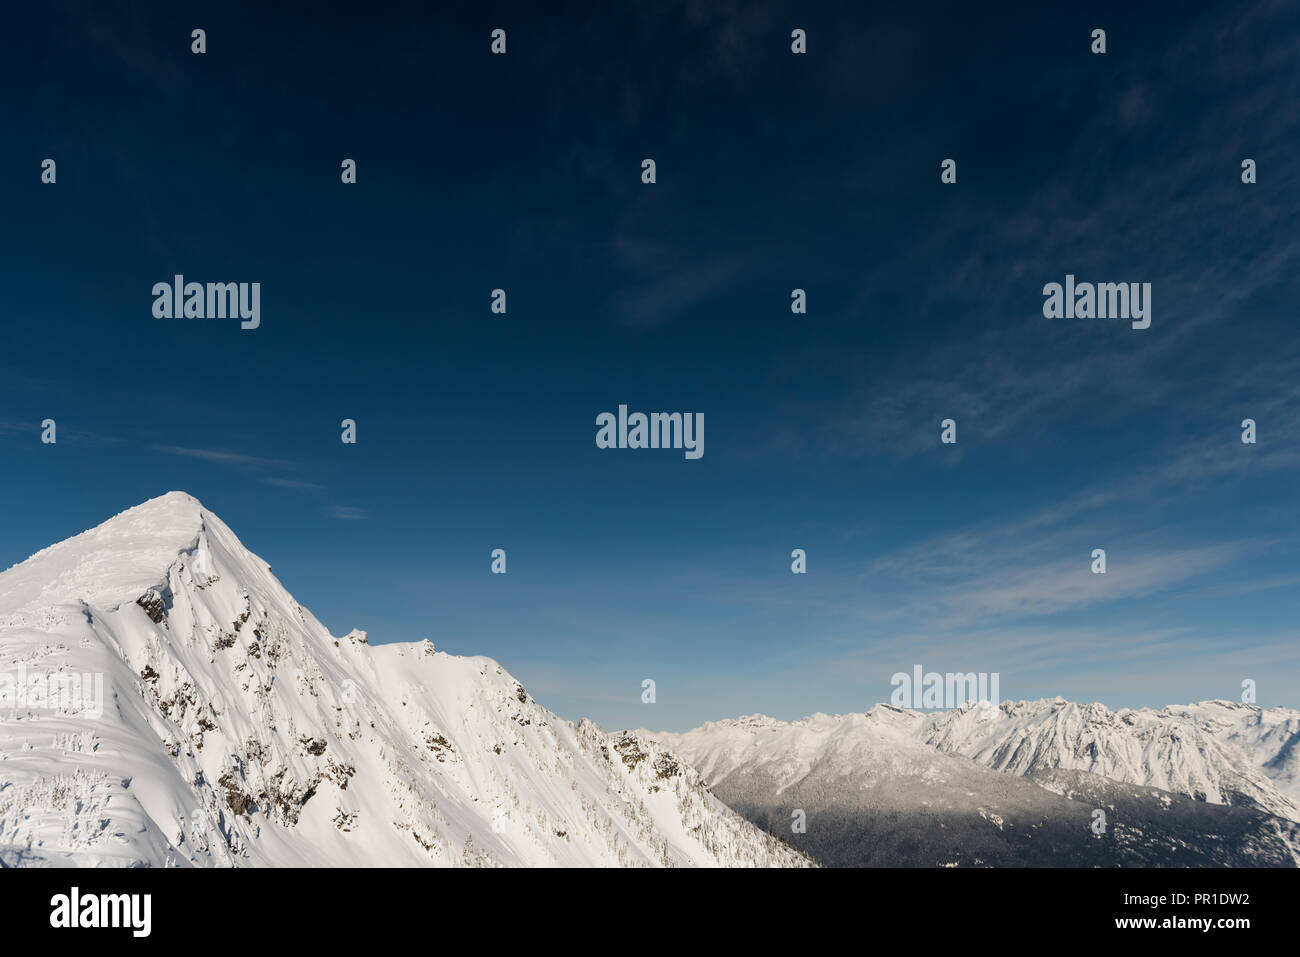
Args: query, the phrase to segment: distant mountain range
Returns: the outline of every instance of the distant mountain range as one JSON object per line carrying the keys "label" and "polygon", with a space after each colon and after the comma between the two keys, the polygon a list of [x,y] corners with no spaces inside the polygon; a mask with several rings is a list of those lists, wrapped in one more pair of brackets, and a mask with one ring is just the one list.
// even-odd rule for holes
{"label": "distant mountain range", "polygon": [[[1296,866],[1300,861],[1300,813],[1296,766],[1300,711],[1212,701],[1194,705],[1112,712],[1100,704],[1077,704],[1057,699],[924,713],[877,705],[867,713],[838,716],[816,715],[790,724],[758,715],[711,723],[683,734],[646,732],[697,767],[715,793],[736,810],[828,865],[993,866]],[[807,823],[805,834],[791,829],[798,811]]]}

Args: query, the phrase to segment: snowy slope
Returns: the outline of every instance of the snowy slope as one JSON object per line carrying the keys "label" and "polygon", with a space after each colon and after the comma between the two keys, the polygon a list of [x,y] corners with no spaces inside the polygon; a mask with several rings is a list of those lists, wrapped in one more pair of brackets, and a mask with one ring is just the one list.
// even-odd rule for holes
{"label": "snowy slope", "polygon": [[1213,700],[1197,704],[1168,706],[1161,710],[1173,718],[1192,721],[1230,747],[1245,753],[1253,765],[1259,767],[1279,790],[1294,802],[1300,805],[1300,711],[1283,707],[1264,708],[1223,700]]}
{"label": "snowy slope", "polygon": [[12,684],[0,706],[0,861],[8,865],[721,865],[804,866],[808,859],[753,827],[708,792],[697,773],[661,745],[626,733],[606,734],[587,720],[575,727],[540,706],[494,660],[439,654],[431,644],[370,646],[362,631],[335,638],[286,592],[263,561],[245,549],[227,526],[187,494],[173,492],[135,507],[0,574],[0,674],[103,676],[103,714],[29,697],[20,703]]}

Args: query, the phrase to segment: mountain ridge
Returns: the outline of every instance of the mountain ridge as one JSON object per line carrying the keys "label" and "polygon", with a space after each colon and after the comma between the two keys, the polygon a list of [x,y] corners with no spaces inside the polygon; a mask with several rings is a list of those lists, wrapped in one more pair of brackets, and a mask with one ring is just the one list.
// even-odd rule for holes
{"label": "mountain ridge", "polygon": [[[708,865],[808,866],[809,859],[749,824],[711,794],[694,769],[661,744],[624,732],[606,733],[586,719],[575,726],[543,708],[492,658],[447,656],[428,643],[371,645],[362,630],[335,637],[285,590],[262,559],[246,549],[225,523],[186,493],[174,492],[149,500],[0,573],[0,668],[44,681],[45,698],[11,692],[0,704],[0,860],[9,865],[230,866],[443,865]],[[102,675],[105,693],[100,716],[53,693],[80,675]]]}

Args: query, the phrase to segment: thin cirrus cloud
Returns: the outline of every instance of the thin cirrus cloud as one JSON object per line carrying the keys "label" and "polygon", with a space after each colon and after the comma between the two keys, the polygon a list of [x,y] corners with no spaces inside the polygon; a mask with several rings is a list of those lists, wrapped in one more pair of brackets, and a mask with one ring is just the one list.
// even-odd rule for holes
{"label": "thin cirrus cloud", "polygon": [[325,488],[320,484],[303,480],[291,479],[276,477],[264,477],[263,480],[266,484],[281,488],[319,490]]}
{"label": "thin cirrus cloud", "polygon": [[210,462],[261,469],[280,469],[292,467],[289,463],[225,450],[201,449],[169,445],[155,445],[154,450],[168,454],[198,459]]}
{"label": "thin cirrus cloud", "polygon": [[359,507],[335,505],[331,505],[326,507],[326,514],[333,518],[341,520],[363,520],[368,518],[369,514],[367,510]]}
{"label": "thin cirrus cloud", "polygon": [[[1148,474],[1147,481],[1134,480],[1102,492],[1086,490],[1065,501],[996,522],[976,524],[906,546],[876,560],[863,573],[864,579],[890,580],[897,594],[913,594],[914,598],[891,604],[890,617],[914,617],[942,630],[957,630],[986,623],[1052,615],[1113,602],[1149,597],[1213,573],[1222,577],[1243,562],[1260,556],[1279,543],[1255,539],[1191,545],[1177,544],[1144,502],[1155,490],[1187,482],[1190,457],[1163,468],[1163,483]],[[1088,527],[1089,537],[1097,543],[1124,541],[1123,550],[1109,550],[1107,574],[1092,573],[1090,548],[1080,549],[1078,527],[1080,517],[1102,508],[1112,509],[1129,505],[1122,515]]]}
{"label": "thin cirrus cloud", "polygon": [[[1263,449],[1243,457],[1234,446],[1224,443],[1167,453],[1159,464],[1133,470],[1128,476],[1100,488],[1087,487],[1050,505],[945,533],[893,551],[872,563],[866,572],[870,575],[896,573],[915,577],[953,575],[958,568],[977,569],[995,561],[1009,561],[1013,567],[1020,561],[1040,558],[1063,546],[1062,535],[1083,516],[1126,505],[1146,518],[1145,525],[1149,529],[1155,520],[1148,503],[1154,498],[1179,492],[1184,498],[1198,487],[1218,487],[1262,469],[1279,470],[1300,466],[1300,453],[1291,448]],[[1097,534],[1109,536],[1123,529],[1126,538],[1132,538],[1141,526],[1130,517],[1095,530]]]}
{"label": "thin cirrus cloud", "polygon": [[221,449],[209,449],[157,444],[152,449],[164,454],[232,467],[252,476],[257,480],[273,487],[296,490],[324,490],[324,485],[280,474],[267,474],[278,472],[291,472],[299,469],[293,462],[267,458]]}
{"label": "thin cirrus cloud", "polygon": [[[1047,566],[1033,565],[1011,570],[998,569],[953,586],[937,588],[929,599],[940,613],[936,623],[940,628],[966,626],[994,618],[1003,620],[1056,614],[1098,604],[1147,597],[1228,566],[1249,552],[1249,547],[1235,543],[1123,556],[1122,562],[1111,559],[1107,574],[1093,574],[1085,555],[1083,559],[1061,559]],[[996,558],[989,565],[996,568]]]}
{"label": "thin cirrus cloud", "polygon": [[[1051,167],[1042,181],[1008,209],[998,199],[962,196],[974,216],[934,215],[901,250],[907,263],[952,262],[948,275],[929,290],[944,311],[962,303],[985,328],[972,343],[969,337],[850,382],[840,391],[842,403],[824,412],[823,430],[846,452],[879,446],[904,459],[933,449],[935,429],[919,432],[914,423],[949,415],[976,426],[980,440],[997,440],[1101,401],[1110,409],[1177,409],[1188,417],[1223,416],[1246,382],[1257,389],[1255,408],[1293,394],[1300,340],[1283,338],[1263,348],[1245,348],[1252,327],[1234,324],[1232,348],[1223,348],[1226,325],[1254,297],[1284,290],[1300,267],[1300,240],[1291,203],[1263,201],[1239,182],[1241,157],[1252,156],[1268,174],[1271,196],[1293,191],[1297,179],[1287,158],[1300,127],[1300,56],[1278,21],[1287,14],[1280,4],[1257,4],[1222,14],[1227,23],[1198,24],[1169,58],[1165,73],[1200,77],[1207,94],[1189,123],[1135,152],[1123,130],[1150,125],[1160,110],[1162,93],[1149,82],[1134,78],[1111,106],[1078,126],[1068,150],[1084,161]],[[1141,332],[1087,323],[1051,322],[1042,318],[1040,289],[1069,272],[1088,278],[1151,281],[1153,288],[1153,327]],[[1207,35],[1249,47],[1253,55],[1206,58],[1202,42]],[[876,284],[869,281],[853,310],[871,316]],[[1211,246],[1200,240],[1206,223],[1217,223],[1222,237]],[[1205,371],[1205,355],[1215,356],[1214,369]],[[1212,82],[1202,75],[1207,68],[1218,72]],[[1210,96],[1225,87],[1240,93]]]}

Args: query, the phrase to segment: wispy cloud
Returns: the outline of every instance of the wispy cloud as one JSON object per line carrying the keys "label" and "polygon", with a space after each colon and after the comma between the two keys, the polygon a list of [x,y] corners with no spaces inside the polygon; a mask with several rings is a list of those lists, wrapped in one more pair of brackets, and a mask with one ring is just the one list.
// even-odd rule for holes
{"label": "wispy cloud", "polygon": [[324,486],[318,483],[280,474],[266,474],[277,472],[293,472],[299,470],[299,466],[292,462],[221,449],[194,448],[172,445],[154,444],[153,449],[157,452],[236,468],[252,476],[265,484],[280,488],[300,490],[321,490]]}
{"label": "wispy cloud", "polygon": [[325,487],[320,484],[302,480],[281,478],[277,477],[266,477],[262,479],[266,484],[278,487],[292,489],[303,489],[318,490]]}
{"label": "wispy cloud", "polygon": [[366,509],[352,506],[331,505],[326,507],[326,514],[333,518],[343,520],[363,520],[368,518],[369,514]]}
{"label": "wispy cloud", "polygon": [[955,584],[933,588],[926,604],[939,628],[951,628],[1001,620],[1051,615],[1104,603],[1147,597],[1225,567],[1247,552],[1243,545],[1229,544],[1110,555],[1106,574],[1094,574],[1090,569],[1089,552],[1083,550],[1073,559],[1063,558],[1047,564],[1022,564],[1017,567],[998,567],[999,555],[987,556],[983,572]]}
{"label": "wispy cloud", "polygon": [[[929,346],[879,367],[870,353],[845,352],[831,358],[830,367],[852,373],[838,404],[821,402],[808,418],[820,422],[811,439],[848,454],[870,449],[907,459],[936,448],[939,418],[951,416],[970,426],[965,434],[983,443],[1024,436],[1083,407],[1113,416],[1128,411],[1175,409],[1187,416],[1224,415],[1249,382],[1253,398],[1266,403],[1270,392],[1294,395],[1300,338],[1253,341],[1253,327],[1241,326],[1235,349],[1222,349],[1223,322],[1240,319],[1242,307],[1260,294],[1293,288],[1300,269],[1300,223],[1293,203],[1268,200],[1293,194],[1300,181],[1290,157],[1300,130],[1300,54],[1283,22],[1295,12],[1273,2],[1221,11],[1192,26],[1151,80],[1133,72],[1110,103],[1077,124],[1063,149],[1076,159],[1048,171],[1011,171],[1027,184],[1014,205],[975,190],[954,197],[963,214],[934,211],[883,270],[932,275],[934,263],[951,263],[946,275],[920,292],[930,313],[962,312],[968,328],[949,345]],[[1067,271],[1094,280],[1152,282],[1153,326],[1142,332],[1117,324],[1045,320],[1041,313],[1043,283],[1062,280]],[[1171,75],[1191,78],[1201,105],[1190,127],[1134,148],[1134,138],[1162,116],[1161,90]],[[878,311],[877,292],[889,275],[868,275],[850,314],[869,320]],[[1270,177],[1256,187],[1240,184],[1238,162],[1247,155],[1257,160]],[[1207,36],[1237,48],[1221,58],[1205,50]]]}
{"label": "wispy cloud", "polygon": [[255,468],[286,468],[291,466],[286,462],[218,449],[199,449],[168,445],[155,445],[154,450],[168,454],[198,459],[210,462]]}

